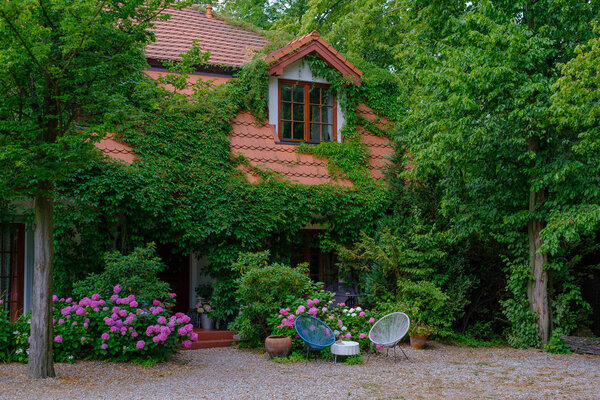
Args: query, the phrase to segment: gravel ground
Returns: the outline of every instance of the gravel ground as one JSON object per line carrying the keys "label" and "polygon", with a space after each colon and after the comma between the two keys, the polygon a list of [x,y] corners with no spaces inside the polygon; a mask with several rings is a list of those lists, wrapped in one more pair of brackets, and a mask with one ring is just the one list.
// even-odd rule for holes
{"label": "gravel ground", "polygon": [[600,399],[600,357],[579,355],[553,355],[534,350],[518,350],[507,348],[462,348],[431,343],[427,350],[413,350],[404,346],[410,360],[400,359],[394,364],[393,359],[379,355],[360,365],[335,364],[316,359],[309,363],[279,364],[269,361],[266,356],[252,351],[229,348],[197,350],[180,352],[171,362],[148,367],[138,365],[87,361],[56,365],[57,378],[40,381],[26,379],[26,364],[0,364],[0,399],[230,399],[493,399]]}

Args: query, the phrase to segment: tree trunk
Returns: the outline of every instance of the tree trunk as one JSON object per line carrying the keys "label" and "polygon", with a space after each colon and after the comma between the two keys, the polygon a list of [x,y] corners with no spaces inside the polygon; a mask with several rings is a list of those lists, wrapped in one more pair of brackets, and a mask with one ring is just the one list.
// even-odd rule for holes
{"label": "tree trunk", "polygon": [[[531,277],[528,284],[528,298],[532,311],[537,314],[540,339],[543,345],[547,344],[551,333],[551,319],[548,295],[548,272],[545,267],[547,263],[547,255],[539,251],[542,245],[542,241],[540,233],[544,226],[543,222],[535,218],[531,218],[528,224],[529,250],[529,255],[530,271]],[[543,190],[530,192],[529,211],[533,212],[538,204],[542,202],[544,197]]]}
{"label": "tree trunk", "polygon": [[34,220],[34,242],[35,250],[34,261],[33,296],[30,337],[30,349],[28,367],[28,373],[31,378],[42,378],[55,377],[52,352],[53,336],[52,309],[53,265],[54,250],[53,245],[53,203],[52,194],[53,184],[49,182],[40,182],[38,186],[38,192],[35,197],[34,202],[35,213]]}

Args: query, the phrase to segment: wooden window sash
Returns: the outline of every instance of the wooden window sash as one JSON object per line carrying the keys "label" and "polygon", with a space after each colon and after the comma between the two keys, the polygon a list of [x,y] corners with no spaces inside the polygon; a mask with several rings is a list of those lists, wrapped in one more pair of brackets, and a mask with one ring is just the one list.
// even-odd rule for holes
{"label": "wooden window sash", "polygon": [[[336,96],[332,92],[332,104],[329,106],[323,103],[322,95],[320,98],[320,104],[315,104],[310,102],[310,87],[318,87],[322,89],[330,89],[331,85],[327,84],[301,81],[278,79],[278,137],[280,141],[302,143],[300,142],[315,143],[324,143],[322,140],[317,141],[311,140],[310,132],[312,123],[310,120],[310,109],[311,105],[315,106],[319,106],[320,113],[324,107],[331,107],[332,113],[332,123],[317,122],[320,126],[320,139],[322,139],[323,135],[322,126],[332,126],[331,138],[330,142],[337,142],[337,113]],[[294,103],[294,86],[303,86],[304,90],[304,99],[303,103],[304,107],[304,139],[294,139],[294,123],[299,122],[294,119],[294,113],[293,109]],[[291,103],[291,111],[290,120],[282,120],[282,102]],[[290,101],[282,100],[281,93],[282,85],[288,85],[292,87]],[[290,134],[291,138],[283,138],[283,122],[290,122],[291,130]],[[321,122],[322,116],[319,119]]]}

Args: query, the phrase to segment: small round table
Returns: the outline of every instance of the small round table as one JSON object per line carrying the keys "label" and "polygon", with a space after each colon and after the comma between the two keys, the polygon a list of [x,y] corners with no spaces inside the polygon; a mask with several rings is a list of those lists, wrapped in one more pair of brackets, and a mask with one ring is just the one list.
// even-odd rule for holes
{"label": "small round table", "polygon": [[354,341],[338,341],[331,346],[331,351],[334,356],[334,363],[337,363],[337,355],[346,356],[355,355],[360,354],[359,343]]}

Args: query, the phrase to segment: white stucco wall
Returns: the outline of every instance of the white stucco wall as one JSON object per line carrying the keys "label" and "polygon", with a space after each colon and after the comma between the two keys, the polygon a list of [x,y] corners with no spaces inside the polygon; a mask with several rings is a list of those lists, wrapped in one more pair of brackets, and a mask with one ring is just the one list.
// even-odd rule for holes
{"label": "white stucco wall", "polygon": [[[302,60],[298,60],[285,68],[283,74],[280,76],[270,76],[269,78],[268,109],[269,109],[269,123],[276,127],[277,132],[279,132],[278,119],[278,79],[294,80],[306,82],[325,83],[331,83],[322,78],[313,76],[313,75],[307,63]],[[341,131],[345,123],[345,119],[341,107],[339,96],[336,93],[337,121],[337,141],[341,143]]]}

